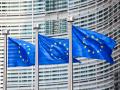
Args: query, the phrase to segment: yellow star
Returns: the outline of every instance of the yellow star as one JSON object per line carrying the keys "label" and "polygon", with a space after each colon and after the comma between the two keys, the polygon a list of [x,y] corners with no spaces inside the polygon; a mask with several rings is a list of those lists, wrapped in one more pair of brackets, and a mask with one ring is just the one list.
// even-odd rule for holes
{"label": "yellow star", "polygon": [[53,47],[53,45],[50,46]]}
{"label": "yellow star", "polygon": [[97,49],[97,53],[100,53],[99,49],[98,51]]}
{"label": "yellow star", "polygon": [[69,50],[67,47],[66,50]]}
{"label": "yellow star", "polygon": [[95,38],[93,35],[90,37]]}
{"label": "yellow star", "polygon": [[24,59],[21,60],[24,61]]}
{"label": "yellow star", "polygon": [[101,48],[104,48],[104,46],[101,46]]}
{"label": "yellow star", "polygon": [[29,51],[32,49],[28,48]]}
{"label": "yellow star", "polygon": [[61,44],[61,42],[58,43]]}
{"label": "yellow star", "polygon": [[54,45],[57,45],[57,43],[54,43]]}
{"label": "yellow star", "polygon": [[52,49],[49,50],[52,51]]}
{"label": "yellow star", "polygon": [[26,46],[29,47],[31,46]]}
{"label": "yellow star", "polygon": [[21,54],[20,57],[21,58],[22,58]]}
{"label": "yellow star", "polygon": [[84,41],[86,38],[83,38]]}
{"label": "yellow star", "polygon": [[28,56],[30,53],[31,52],[27,52]]}
{"label": "yellow star", "polygon": [[84,48],[87,48],[87,46],[84,46]]}
{"label": "yellow star", "polygon": [[60,57],[59,59],[61,59]]}
{"label": "yellow star", "polygon": [[68,55],[68,53],[65,54]]}
{"label": "yellow star", "polygon": [[85,41],[82,42],[85,44]]}
{"label": "yellow star", "polygon": [[66,46],[66,44],[63,44],[63,46]]}
{"label": "yellow star", "polygon": [[97,41],[99,41],[98,37],[96,40]]}
{"label": "yellow star", "polygon": [[88,52],[91,52],[89,49]]}
{"label": "yellow star", "polygon": [[20,55],[20,50],[18,52]]}

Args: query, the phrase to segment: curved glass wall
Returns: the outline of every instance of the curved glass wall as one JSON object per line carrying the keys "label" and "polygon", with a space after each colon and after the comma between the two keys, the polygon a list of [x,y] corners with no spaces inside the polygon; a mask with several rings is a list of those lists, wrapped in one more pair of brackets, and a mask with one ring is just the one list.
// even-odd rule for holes
{"label": "curved glass wall", "polygon": [[[2,1],[4,0],[0,1],[0,77],[0,87],[2,90],[3,84],[3,62],[4,58],[3,45],[4,41],[3,40],[2,30],[7,29],[11,30],[10,31],[10,36],[20,38],[30,42],[34,43],[34,36],[35,32],[33,29],[35,24],[39,24],[40,28],[40,32],[43,34],[50,35],[58,34],[67,32],[67,23],[66,19],[68,14],[74,16],[75,19],[74,22],[75,25],[80,26],[84,28],[88,28],[91,30],[93,30],[111,37],[115,39],[117,41],[117,45],[113,53],[113,57],[116,62],[113,66],[108,63],[96,60],[80,58],[80,59],[83,63],[84,64],[80,64],[78,63],[74,64],[74,85],[73,85],[75,90],[119,90],[120,86],[119,81],[120,83],[120,27],[120,1],[118,0],[56,0],[15,0],[8,0]],[[67,83],[68,77],[68,66],[67,64],[64,64],[60,65],[54,65],[40,66],[39,74],[40,84],[39,83],[41,89],[44,90],[67,90],[68,82]],[[34,70],[34,66],[30,66],[32,67],[24,67],[8,68],[8,89],[11,90],[33,90],[34,88],[34,74],[35,74]]]}

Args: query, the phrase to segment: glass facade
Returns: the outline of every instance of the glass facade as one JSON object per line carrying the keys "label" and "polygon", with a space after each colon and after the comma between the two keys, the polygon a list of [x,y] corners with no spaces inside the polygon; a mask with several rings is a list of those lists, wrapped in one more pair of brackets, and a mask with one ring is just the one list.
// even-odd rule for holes
{"label": "glass facade", "polygon": [[45,4],[46,8],[46,10],[45,8],[46,12],[50,12],[61,11],[67,10],[67,2],[68,4],[67,0],[45,0],[46,6]]}
{"label": "glass facade", "polygon": [[[88,28],[111,37],[117,41],[117,46],[116,46],[114,51],[113,52],[113,57],[116,62],[114,65],[110,65],[110,64],[102,61],[82,58],[79,59],[84,63],[82,64],[77,63],[73,65],[74,81],[74,90],[119,90],[120,88],[120,33],[120,1],[118,0],[1,0],[0,3],[0,90],[4,89],[3,88],[3,73],[4,51],[4,42],[3,38],[2,31],[6,29],[10,30],[10,36],[23,39],[30,42],[34,43],[35,37],[35,32],[33,28],[35,27],[35,24],[38,24],[40,28],[39,32],[46,35],[50,35],[63,34],[60,38],[63,37],[67,37],[66,32],[67,34],[67,16],[69,15],[74,16],[74,24],[78,26],[80,26],[84,28]],[[62,64],[60,65],[48,65],[44,66],[44,65],[40,66],[39,73],[39,80],[40,90],[67,90],[68,88],[68,81],[67,83],[68,77],[68,65],[66,64]],[[35,78],[34,66],[30,66],[32,67],[22,67],[8,68],[8,90],[34,90],[35,82],[34,78]]]}
{"label": "glass facade", "polygon": [[47,31],[44,33],[49,34],[55,34],[62,33],[66,33],[66,27],[67,29],[66,25],[67,27],[67,21],[64,19],[60,19],[62,20],[50,20],[46,21],[45,25],[46,23],[45,27],[45,31]]}

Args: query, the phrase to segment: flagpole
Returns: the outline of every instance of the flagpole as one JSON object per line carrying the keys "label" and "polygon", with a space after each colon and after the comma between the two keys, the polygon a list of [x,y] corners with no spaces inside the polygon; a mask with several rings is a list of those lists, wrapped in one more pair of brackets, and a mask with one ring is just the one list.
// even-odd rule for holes
{"label": "flagpole", "polygon": [[4,67],[3,80],[3,90],[7,90],[7,38],[9,37],[7,37],[9,34],[9,30],[5,30],[3,31],[4,39]]}
{"label": "flagpole", "polygon": [[69,58],[68,71],[68,90],[73,90],[73,69],[72,56],[72,27],[73,17],[68,17],[68,21],[67,19],[68,25],[68,29],[69,43]]}
{"label": "flagpole", "polygon": [[39,27],[37,27],[33,28],[37,31],[36,32],[35,44],[36,48],[35,46],[35,90],[39,90],[39,63],[38,59],[39,61],[38,56],[38,33]]}

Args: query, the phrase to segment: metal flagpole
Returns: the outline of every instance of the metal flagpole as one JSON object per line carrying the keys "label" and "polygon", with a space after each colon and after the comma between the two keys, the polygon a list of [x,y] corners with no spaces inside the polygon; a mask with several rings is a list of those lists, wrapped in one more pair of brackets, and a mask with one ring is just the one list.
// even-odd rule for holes
{"label": "metal flagpole", "polygon": [[9,34],[9,30],[3,30],[4,40],[4,68],[3,81],[3,90],[7,90],[7,37],[8,39],[7,35]]}
{"label": "metal flagpole", "polygon": [[39,67],[38,54],[38,33],[39,27],[35,27],[34,29],[36,30],[36,34],[35,43],[36,44],[35,51],[35,90],[39,90]]}
{"label": "metal flagpole", "polygon": [[68,90],[73,90],[73,69],[72,56],[72,27],[73,17],[68,17],[68,21],[67,19],[68,23],[68,29],[69,43],[69,58],[68,71]]}

